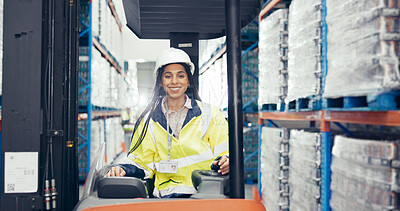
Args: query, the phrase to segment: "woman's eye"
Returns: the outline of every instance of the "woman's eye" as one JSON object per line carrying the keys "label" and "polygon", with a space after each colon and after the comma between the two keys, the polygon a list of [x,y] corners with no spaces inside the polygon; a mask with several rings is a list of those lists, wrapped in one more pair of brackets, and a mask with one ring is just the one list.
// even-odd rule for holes
{"label": "woman's eye", "polygon": [[177,76],[180,78],[184,78],[186,76],[182,75]]}
{"label": "woman's eye", "polygon": [[166,75],[163,77],[168,79],[172,77],[168,75],[167,75]]}

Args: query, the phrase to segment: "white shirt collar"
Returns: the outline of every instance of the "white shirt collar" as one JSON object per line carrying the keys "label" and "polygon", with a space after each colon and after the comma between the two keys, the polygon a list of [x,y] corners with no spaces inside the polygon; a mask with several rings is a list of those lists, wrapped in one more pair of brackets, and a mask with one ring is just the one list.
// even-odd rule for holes
{"label": "white shirt collar", "polygon": [[[184,105],[183,106],[180,110],[184,108],[191,109],[192,109],[191,100],[185,93],[186,100]],[[163,105],[165,105],[166,97],[166,95],[162,100],[162,111],[165,115],[166,111],[166,107]],[[175,112],[176,111],[171,111],[170,109],[169,113]]]}

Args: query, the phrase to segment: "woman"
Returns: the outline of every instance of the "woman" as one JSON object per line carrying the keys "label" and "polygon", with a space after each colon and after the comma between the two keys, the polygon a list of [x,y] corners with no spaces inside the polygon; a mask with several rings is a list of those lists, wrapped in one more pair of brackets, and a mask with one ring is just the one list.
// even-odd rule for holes
{"label": "woman", "polygon": [[191,174],[193,170],[210,169],[211,164],[220,164],[219,174],[227,174],[229,170],[228,143],[228,127],[227,122],[217,107],[201,102],[193,80],[194,66],[187,54],[179,49],[171,48],[162,52],[157,60],[155,70],[156,80],[152,100],[139,117],[135,124],[130,151],[124,162],[110,170],[106,176],[132,176],[144,179],[155,177],[154,190],[154,196],[166,198],[171,197],[188,197],[196,192],[191,182]]}

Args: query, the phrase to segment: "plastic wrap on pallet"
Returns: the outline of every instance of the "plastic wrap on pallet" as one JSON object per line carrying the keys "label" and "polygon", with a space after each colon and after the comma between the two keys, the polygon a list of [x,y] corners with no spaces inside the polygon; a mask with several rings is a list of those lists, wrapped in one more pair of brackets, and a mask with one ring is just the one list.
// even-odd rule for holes
{"label": "plastic wrap on pallet", "polygon": [[[119,29],[118,25],[113,15],[110,11],[107,1],[93,1],[92,4],[92,33],[99,38],[100,41],[107,49],[119,63],[121,65],[120,59],[122,55],[122,34]],[[117,18],[120,18],[122,14],[117,14]],[[117,0],[113,2],[118,4],[119,2]]]}
{"label": "plastic wrap on pallet", "polygon": [[290,153],[291,153],[293,157],[297,157],[294,159],[302,158],[300,159],[305,160],[311,162],[320,163],[321,161],[321,149],[320,151],[321,143],[321,138],[319,133],[307,132],[306,132],[302,130],[294,130],[294,129],[290,131],[290,137],[289,143],[292,149]]}
{"label": "plastic wrap on pallet", "polygon": [[[400,170],[388,167],[382,166],[373,166],[350,162],[349,160],[341,159],[342,158],[333,157],[331,166],[332,172],[337,172],[342,175],[347,175],[353,178],[358,178],[364,180],[368,183],[373,183],[379,186],[389,188],[394,191],[400,192]],[[335,184],[333,183],[331,184],[332,189],[336,189]]]}
{"label": "plastic wrap on pallet", "polygon": [[226,53],[221,58],[217,60],[214,64],[210,66],[210,68],[199,77],[199,93],[203,101],[209,103],[218,107],[222,109],[228,107],[227,78],[227,66]]}
{"label": "plastic wrap on pallet", "polygon": [[125,141],[124,138],[125,132],[121,123],[121,118],[119,117],[115,117],[117,118],[112,118],[114,119],[115,131],[116,131],[115,136],[116,143],[117,155],[118,155],[126,149]]}
{"label": "plastic wrap on pallet", "polygon": [[92,48],[92,52],[91,75],[91,103],[95,106],[103,107],[107,107],[107,102],[108,94],[110,90],[109,81],[110,75],[111,73],[109,64],[93,46]]}
{"label": "plastic wrap on pallet", "polygon": [[106,163],[109,164],[113,163],[116,157],[122,152],[123,152],[124,147],[122,146],[125,144],[124,139],[124,131],[121,124],[121,120],[120,116],[115,118],[108,118],[104,121],[106,121],[105,129],[106,139],[105,137],[106,143]]}
{"label": "plastic wrap on pallet", "polygon": [[[122,75],[113,67],[111,67],[109,62],[101,56],[97,49],[92,48],[91,79],[91,101],[93,105],[100,107],[105,107],[122,108],[119,95],[123,95],[123,91],[120,89],[127,90],[125,87],[121,87],[121,79]],[[99,43],[106,49],[111,56],[121,67],[121,71],[124,71],[121,58],[122,56],[122,34],[119,29],[118,25],[106,1],[96,1],[91,4],[92,10],[91,12],[92,18],[91,28],[93,37],[92,39],[98,39]],[[117,13],[117,19],[121,15]],[[119,4],[119,1],[114,3]],[[84,21],[88,25],[85,21],[89,21],[85,19]]]}
{"label": "plastic wrap on pallet", "polygon": [[106,143],[105,148],[106,152],[106,164],[111,164],[116,156],[117,152],[116,151],[116,143],[115,134],[114,127],[115,129],[113,118],[107,118],[109,119],[105,119],[105,125]]}
{"label": "plastic wrap on pallet", "polygon": [[[315,186],[313,186],[309,184],[304,184],[299,181],[299,183],[289,183],[291,191],[291,194],[289,199],[290,201],[290,209],[291,211],[298,210],[321,211],[320,195],[311,194],[310,191],[313,192],[318,192],[319,188]],[[304,189],[304,187],[309,187],[309,189]]]}
{"label": "plastic wrap on pallet", "polygon": [[291,210],[321,210],[320,197],[321,173],[321,152],[320,148],[321,142],[320,134],[313,132],[307,132],[303,130],[298,130],[292,129],[290,132],[289,146],[290,144],[289,161],[289,170],[290,174],[289,181],[289,185],[291,194],[289,198],[291,202],[290,207]]}
{"label": "plastic wrap on pallet", "polygon": [[293,0],[289,9],[289,27],[288,44],[289,48],[288,57],[288,92],[287,97],[284,101],[288,102],[301,98],[306,98],[311,97],[320,93],[321,53],[321,4],[321,0],[312,1],[306,0]]}
{"label": "plastic wrap on pallet", "polygon": [[[330,202],[331,210],[346,210],[365,211],[376,210],[383,211],[387,211],[398,210],[391,207],[381,206],[375,204],[369,203],[361,203],[358,201],[353,200],[349,200],[349,198],[339,194],[332,190],[331,194],[331,198]],[[398,197],[399,196],[394,196],[389,200],[393,200],[393,202],[397,201],[396,197]]]}
{"label": "plastic wrap on pallet", "polygon": [[[211,65],[207,71],[200,75],[199,80],[199,93],[203,101],[215,105],[221,109],[228,108],[227,77],[227,65],[226,54],[223,54],[223,56],[217,60]],[[217,51],[223,48],[226,39],[225,35],[224,37],[214,39],[206,40],[201,40],[199,50],[199,61],[200,67],[211,59],[215,55]]]}
{"label": "plastic wrap on pallet", "polygon": [[226,38],[224,35],[223,37],[217,38],[216,39],[200,40],[199,52],[199,64],[203,64],[207,62],[208,60],[212,58],[213,55],[216,51],[217,50],[221,49],[225,42]]}
{"label": "plastic wrap on pallet", "polygon": [[369,140],[363,140],[341,136],[335,136],[335,144],[333,149],[332,154],[336,157],[348,160],[352,160],[352,162],[362,163],[370,165],[389,166],[400,167],[400,165],[398,165],[400,157],[400,141],[391,141]]}
{"label": "plastic wrap on pallet", "polygon": [[348,138],[341,136],[335,136],[335,143],[332,150],[332,158],[331,169],[332,173],[331,180],[331,185],[332,195],[330,203],[333,208],[338,209],[345,204],[349,206],[360,207],[364,210],[394,210],[398,209],[398,200],[400,189],[400,169],[391,167],[391,163],[396,162],[398,158],[398,141],[391,142],[382,140],[365,140],[353,138]]}
{"label": "plastic wrap on pallet", "polygon": [[289,151],[288,140],[289,135],[286,129],[282,128],[282,129],[263,127],[261,137],[262,141],[261,146],[261,166],[260,170],[261,174],[261,182],[262,188],[261,193],[263,198],[263,202],[267,210],[288,210],[289,206],[289,191],[288,182],[289,176],[288,163],[284,157],[287,157]]}
{"label": "plastic wrap on pallet", "polygon": [[134,98],[134,95],[131,95],[130,98],[127,94],[125,97],[125,94],[128,90],[128,84],[124,81],[124,77],[121,75],[120,74],[117,80],[117,93],[116,108],[126,108],[125,101],[127,102],[133,98]]}
{"label": "plastic wrap on pallet", "polygon": [[[399,197],[399,193],[369,184],[354,178],[351,178],[341,175],[332,174],[332,181],[335,181],[335,188],[337,189],[332,189],[332,195],[341,197],[345,197],[348,201],[352,201],[356,203],[360,206],[367,207],[371,207],[365,210],[371,210],[371,208],[375,208],[374,210],[397,210],[398,207],[397,202],[397,198]],[[336,181],[340,181],[340,190],[336,182]],[[381,209],[375,209],[379,207]]]}
{"label": "plastic wrap on pallet", "polygon": [[291,155],[290,156],[290,161],[289,170],[291,175],[296,175],[305,182],[310,183],[317,185],[320,185],[321,179],[321,173],[320,164],[316,162],[311,162],[302,160],[295,157]]}
{"label": "plastic wrap on pallet", "polygon": [[264,175],[263,177],[262,175],[262,180],[266,181],[270,181],[263,184],[262,188],[263,198],[263,203],[266,208],[268,211],[281,210],[288,210],[289,206],[289,189],[287,185],[287,183],[279,183],[278,178],[277,178],[273,176]]}
{"label": "plastic wrap on pallet", "polygon": [[282,73],[287,71],[287,62],[282,60],[282,56],[287,56],[287,35],[283,33],[287,33],[288,9],[281,9],[276,11],[261,21],[259,27],[259,94],[258,105],[261,106],[264,104],[279,104],[286,97],[287,87],[287,74]]}
{"label": "plastic wrap on pallet", "polygon": [[100,120],[92,120],[91,125],[91,131],[90,150],[90,158],[93,159],[98,151],[98,150],[102,143],[103,144],[105,140],[104,137],[105,136],[104,131],[104,120],[102,119],[98,119]]}
{"label": "plastic wrap on pallet", "polygon": [[269,181],[270,182],[265,182],[262,187],[263,203],[266,208],[268,211],[279,210],[288,210],[289,206],[289,188],[287,183],[280,183],[277,177],[270,175],[263,175],[261,179],[265,181]]}
{"label": "plastic wrap on pallet", "polygon": [[[299,200],[301,195],[306,194],[310,197],[306,199],[303,195],[303,199],[305,199],[305,201],[316,199],[320,197],[320,187],[318,183],[313,180],[309,179],[306,182],[302,177],[298,177],[302,175],[291,172],[291,169],[289,169],[290,173],[289,186],[291,189],[291,196],[292,198],[292,195],[295,200],[297,195],[297,200]],[[318,206],[315,202],[314,207]],[[309,175],[310,177],[311,179],[311,175]]]}
{"label": "plastic wrap on pallet", "polygon": [[328,49],[327,55],[328,63],[328,73],[326,77],[326,81],[324,97],[358,96],[400,88],[399,56],[400,54],[399,42],[400,32],[400,24],[399,5],[398,1],[373,0],[362,1],[346,0],[331,0],[327,2],[327,18],[326,16],[328,31],[327,39]]}
{"label": "plastic wrap on pallet", "polygon": [[118,96],[118,103],[117,108],[126,108],[133,107],[137,103],[135,97],[133,96],[139,96],[137,78],[137,69],[135,68],[130,68],[129,66],[129,70],[127,72],[127,79],[121,76],[119,77],[120,83],[119,81]]}

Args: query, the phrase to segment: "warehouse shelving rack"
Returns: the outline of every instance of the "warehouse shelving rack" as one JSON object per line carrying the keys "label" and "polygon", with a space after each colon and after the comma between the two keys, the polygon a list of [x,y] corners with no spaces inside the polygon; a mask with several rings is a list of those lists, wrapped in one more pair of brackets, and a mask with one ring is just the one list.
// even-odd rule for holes
{"label": "warehouse shelving rack", "polygon": [[[330,210],[329,204],[330,194],[330,182],[331,172],[330,168],[331,158],[331,122],[337,125],[346,132],[350,132],[339,123],[348,123],[372,125],[393,126],[400,126],[400,111],[395,110],[389,111],[339,111],[319,110],[321,111],[297,112],[259,112],[259,131],[261,131],[262,127],[266,125],[266,120],[268,123],[268,127],[277,127],[279,126],[272,121],[276,120],[297,121],[309,121],[310,123],[315,125],[316,121],[320,122],[321,142],[322,143],[321,147],[322,165],[321,164],[322,175],[321,198],[322,210]],[[261,184],[259,180],[258,188],[261,193]],[[261,146],[261,137],[259,140],[259,146]],[[259,161],[260,159],[260,152],[259,154]],[[259,171],[259,178],[261,176]]]}
{"label": "warehouse shelving rack", "polygon": [[[81,11],[80,21],[81,27],[81,31],[79,35],[79,47],[88,47],[87,55],[80,55],[86,58],[82,60],[87,62],[88,64],[85,69],[87,78],[79,76],[79,80],[83,82],[86,85],[80,88],[78,92],[80,99],[84,98],[86,104],[79,103],[79,113],[78,120],[87,120],[87,129],[86,135],[78,131],[78,135],[84,142],[79,144],[78,149],[78,155],[82,150],[86,150],[87,155],[86,160],[86,168],[79,168],[80,175],[85,171],[85,177],[78,177],[82,183],[90,169],[91,159],[90,157],[91,125],[92,120],[100,118],[106,119],[112,117],[120,116],[121,112],[119,109],[103,107],[98,107],[91,104],[91,74],[92,52],[92,46],[98,51],[99,51],[103,58],[109,62],[110,66],[114,67],[117,72],[123,76],[127,84],[131,85],[131,83],[124,71],[115,58],[106,47],[100,42],[98,38],[92,34],[92,1],[88,0],[80,1],[81,7],[86,11]],[[120,32],[122,33],[122,28],[121,23],[118,17],[112,0],[107,0],[108,7],[118,26]],[[85,91],[89,94],[82,96]]]}
{"label": "warehouse shelving rack", "polygon": [[[256,34],[245,32],[242,31],[241,35],[242,39],[242,48],[245,47],[241,54],[242,57],[248,53],[252,51],[257,50],[258,44],[258,35]],[[214,63],[216,61],[222,57],[226,52],[226,42],[216,48],[209,59],[200,66],[199,70],[200,76],[211,67]],[[253,111],[252,109],[247,110],[252,104],[258,100],[258,95],[247,102],[244,102],[243,109],[243,114],[248,117],[253,117],[253,118],[257,117],[257,111]],[[248,69],[242,61],[242,70],[247,74],[253,77],[258,82],[258,77]],[[248,162],[252,158],[259,152],[256,150],[246,157],[244,159],[244,163]],[[243,121],[244,127],[249,129],[257,133],[258,135],[258,131],[248,124],[247,122]],[[258,171],[258,168],[254,169],[255,168],[245,168],[244,171]],[[249,24],[256,24],[258,27],[258,23],[254,20]],[[246,180],[246,183],[252,183],[255,181]]]}
{"label": "warehouse shelving rack", "polygon": [[[370,125],[389,126],[400,126],[400,110],[369,111],[350,111],[345,109],[341,110],[335,110],[327,108],[323,108],[322,110],[310,111],[287,111],[283,112],[279,111],[259,111],[259,146],[261,146],[261,130],[263,126],[272,127],[279,127],[274,121],[274,120],[310,122],[310,127],[314,127],[316,122],[320,122],[321,142],[321,154],[322,160],[321,169],[322,173],[321,177],[322,181],[321,190],[321,208],[325,211],[330,210],[329,202],[331,194],[330,186],[331,178],[331,171],[330,167],[331,161],[331,124],[334,123],[336,125],[346,133],[351,135],[351,132],[340,123],[346,123]],[[326,0],[322,0],[322,15],[323,19],[322,28],[322,71],[321,84],[322,92],[325,83],[325,79],[328,71],[327,64],[327,36],[326,13]],[[269,0],[265,2],[264,6],[259,15],[259,22],[270,13],[274,9],[287,7],[288,0]],[[259,172],[259,178],[258,189],[261,194],[261,173]],[[258,151],[259,161],[261,157],[260,147]],[[260,167],[261,162],[259,162],[259,169]]]}

